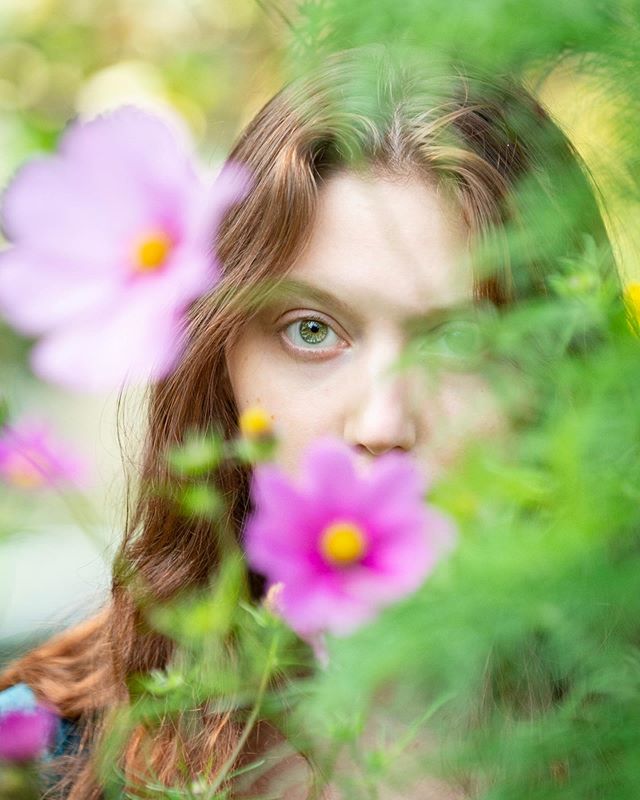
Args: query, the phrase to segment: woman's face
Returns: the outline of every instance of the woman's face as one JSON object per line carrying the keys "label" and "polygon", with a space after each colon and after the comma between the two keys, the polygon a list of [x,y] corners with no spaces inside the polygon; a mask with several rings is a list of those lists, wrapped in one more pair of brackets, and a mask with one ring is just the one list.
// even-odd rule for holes
{"label": "woman's face", "polygon": [[467,440],[494,432],[501,420],[486,383],[472,372],[446,368],[446,356],[432,371],[427,364],[398,370],[397,361],[417,331],[425,332],[436,353],[445,354],[469,333],[465,328],[472,306],[472,278],[467,256],[468,232],[458,210],[437,189],[415,177],[399,180],[363,177],[347,172],[330,178],[320,190],[317,219],[308,245],[289,273],[287,283],[274,299],[245,328],[226,356],[232,387],[239,411],[258,405],[272,414],[280,441],[278,461],[291,475],[296,472],[302,451],[316,438],[329,433],[348,442],[365,460],[395,449],[408,452],[421,461],[427,473],[435,477],[459,454]]}

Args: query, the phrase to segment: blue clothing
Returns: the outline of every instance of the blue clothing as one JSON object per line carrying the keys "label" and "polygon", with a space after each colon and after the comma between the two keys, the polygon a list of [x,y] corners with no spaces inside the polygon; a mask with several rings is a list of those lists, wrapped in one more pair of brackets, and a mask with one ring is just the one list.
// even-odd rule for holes
{"label": "blue clothing", "polygon": [[[26,683],[20,683],[0,692],[0,716],[13,711],[32,711],[37,707],[37,701],[35,695],[31,688]],[[79,743],[79,732],[77,724],[71,719],[61,718],[58,722],[53,746],[44,754],[43,759],[48,761],[59,756],[72,753]]]}

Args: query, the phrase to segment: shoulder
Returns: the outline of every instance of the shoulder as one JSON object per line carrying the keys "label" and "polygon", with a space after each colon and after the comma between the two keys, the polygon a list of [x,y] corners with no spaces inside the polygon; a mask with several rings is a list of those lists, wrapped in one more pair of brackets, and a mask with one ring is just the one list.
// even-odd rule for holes
{"label": "shoulder", "polygon": [[[35,711],[39,704],[34,691],[25,683],[18,683],[0,692],[0,718],[10,713],[18,711],[27,713]],[[79,730],[78,723],[72,719],[58,718],[52,746],[46,751],[43,757],[47,760],[69,754],[74,751],[79,743]]]}

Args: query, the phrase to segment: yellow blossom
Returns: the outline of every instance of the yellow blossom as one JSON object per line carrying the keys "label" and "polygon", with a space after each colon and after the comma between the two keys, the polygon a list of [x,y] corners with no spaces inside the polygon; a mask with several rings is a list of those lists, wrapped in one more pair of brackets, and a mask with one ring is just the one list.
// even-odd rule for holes
{"label": "yellow blossom", "polygon": [[271,438],[273,435],[273,424],[272,419],[265,410],[259,407],[250,407],[243,412],[240,417],[239,422],[240,431],[243,437],[249,440],[262,440]]}

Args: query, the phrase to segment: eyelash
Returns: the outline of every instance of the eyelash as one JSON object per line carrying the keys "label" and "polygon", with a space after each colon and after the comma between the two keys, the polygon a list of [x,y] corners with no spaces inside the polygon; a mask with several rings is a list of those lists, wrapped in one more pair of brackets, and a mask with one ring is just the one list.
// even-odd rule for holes
{"label": "eyelash", "polygon": [[[293,319],[288,320],[285,324],[280,327],[278,332],[286,347],[298,355],[308,358],[324,358],[338,350],[343,349],[346,342],[345,338],[338,333],[335,329],[334,324],[318,313],[299,315]],[[288,334],[288,331],[295,326],[299,326],[305,322],[316,322],[328,328],[329,332],[327,336],[334,335],[338,343],[328,347],[310,345],[308,346],[298,345],[294,343]]]}

